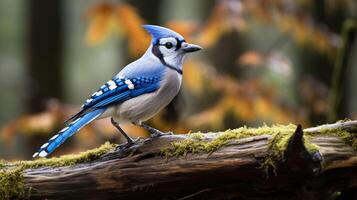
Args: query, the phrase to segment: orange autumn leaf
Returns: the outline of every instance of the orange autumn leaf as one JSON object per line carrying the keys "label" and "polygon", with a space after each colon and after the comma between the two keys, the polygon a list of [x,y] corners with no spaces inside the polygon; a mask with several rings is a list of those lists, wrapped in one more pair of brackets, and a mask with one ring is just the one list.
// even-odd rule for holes
{"label": "orange autumn leaf", "polygon": [[132,6],[125,4],[119,4],[116,8],[116,12],[115,12],[117,19],[117,24],[119,28],[119,31],[123,33],[128,40],[130,53],[134,56],[138,56],[145,52],[150,41],[150,37],[148,33],[142,28],[142,24],[144,23],[144,20],[138,15],[136,10]]}
{"label": "orange autumn leaf", "polygon": [[195,94],[198,95],[202,94],[204,85],[204,79],[203,75],[204,71],[203,67],[200,66],[199,63],[195,62],[191,60],[187,60],[184,66],[183,74],[184,72],[184,77],[183,81],[186,88]]}
{"label": "orange autumn leaf", "polygon": [[[168,112],[165,109],[161,111],[151,119],[150,120],[150,124],[154,125],[152,126],[154,127],[158,127],[160,130],[165,131],[171,131],[175,133],[180,133],[184,134],[189,132],[189,129],[187,128],[187,124],[185,124],[179,121],[167,121],[167,119],[165,117],[165,112]],[[167,116],[167,113],[166,114]]]}
{"label": "orange autumn leaf", "polygon": [[141,26],[145,21],[138,15],[136,10],[131,6],[127,4],[123,3],[115,4],[106,2],[102,2],[90,8],[86,15],[89,19],[89,25],[86,34],[86,42],[91,45],[96,45],[102,42],[115,30],[121,37],[125,37],[128,41],[129,49],[130,54],[134,56],[138,56],[144,52],[149,44],[150,38],[149,34],[145,32]]}
{"label": "orange autumn leaf", "polygon": [[57,123],[57,121],[56,117],[53,113],[45,112],[29,116],[25,116],[19,121],[19,125],[20,131],[24,133],[25,134],[30,134],[33,132],[44,133],[49,132],[54,128]]}
{"label": "orange autumn leaf", "polygon": [[228,113],[233,113],[237,122],[242,120],[247,122],[262,121],[278,123],[300,123],[307,126],[308,124],[303,117],[292,110],[283,107],[277,104],[271,99],[262,96],[253,99],[249,97],[243,96],[246,94],[242,94],[242,96],[233,96],[229,94],[223,96],[216,104],[203,111],[193,115],[187,119],[187,123],[192,127],[210,127],[216,129],[220,129],[224,127],[224,121],[223,121]]}
{"label": "orange autumn leaf", "polygon": [[86,15],[89,19],[89,26],[87,30],[85,38],[87,43],[91,45],[95,45],[104,41],[108,36],[111,31],[113,23],[113,5],[106,2],[102,2],[94,6],[89,9]]}
{"label": "orange autumn leaf", "polygon": [[205,47],[210,47],[216,44],[217,42],[224,33],[231,31],[240,31],[246,29],[246,24],[243,13],[244,9],[244,4],[239,1],[216,1],[218,2],[213,9],[212,13],[206,23],[201,29],[199,33],[196,38],[199,44],[203,45]]}
{"label": "orange autumn leaf", "polygon": [[199,113],[192,115],[188,118],[187,117],[186,123],[191,127],[197,127],[208,126],[212,128],[221,128],[223,125],[224,115],[226,112],[226,102],[222,99],[213,106]]}
{"label": "orange autumn leaf", "polygon": [[199,35],[197,39],[198,43],[202,44],[204,47],[208,47],[212,46],[216,43],[223,32],[223,29],[221,21],[224,9],[222,6],[215,6],[212,14],[207,23],[204,27],[201,28],[202,30]]}
{"label": "orange autumn leaf", "polygon": [[47,135],[56,128],[59,124],[63,117],[63,112],[66,112],[68,110],[62,105],[56,101],[51,100],[51,101],[46,102],[47,104],[46,110],[42,112],[33,114],[25,114],[9,122],[2,127],[0,131],[0,139],[7,142],[5,144],[11,146],[17,134],[20,134],[28,136],[37,135]]}
{"label": "orange autumn leaf", "polygon": [[13,144],[15,136],[17,129],[17,121],[13,121],[11,122],[10,122],[0,129],[0,133],[1,137],[0,138],[3,143],[7,146],[11,146]]}
{"label": "orange autumn leaf", "polygon": [[231,105],[231,109],[234,113],[237,119],[243,119],[246,121],[254,120],[254,119],[256,116],[254,112],[252,112],[253,105],[254,103],[250,98],[242,97],[231,97],[226,99],[229,101],[229,105]]}

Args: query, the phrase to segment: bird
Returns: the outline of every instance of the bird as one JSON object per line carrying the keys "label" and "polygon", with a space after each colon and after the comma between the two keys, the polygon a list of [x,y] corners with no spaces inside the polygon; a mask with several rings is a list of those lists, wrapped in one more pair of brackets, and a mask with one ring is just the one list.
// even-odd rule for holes
{"label": "bird", "polygon": [[122,146],[127,148],[136,143],[120,126],[121,124],[130,123],[143,128],[149,132],[151,137],[158,137],[166,134],[144,123],[151,118],[171,102],[178,93],[181,87],[183,71],[183,63],[188,53],[199,51],[203,48],[198,45],[187,43],[182,35],[170,29],[156,25],[144,25],[142,26],[151,36],[151,42],[145,53],[138,59],[127,65],[117,74],[110,80],[104,84],[86,100],[79,111],[65,122],[66,126],[45,143],[33,154],[32,158],[43,157],[47,157],[64,142],[86,125],[97,119],[110,118],[112,125],[124,136],[127,141]]}

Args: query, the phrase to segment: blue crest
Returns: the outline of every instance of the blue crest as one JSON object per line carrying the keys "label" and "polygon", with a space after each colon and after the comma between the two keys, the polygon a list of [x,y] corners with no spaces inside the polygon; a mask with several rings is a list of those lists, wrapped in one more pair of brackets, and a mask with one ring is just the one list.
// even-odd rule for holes
{"label": "blue crest", "polygon": [[155,25],[143,25],[142,27],[150,33],[153,39],[152,41],[154,42],[159,39],[161,38],[174,37],[179,39],[181,40],[185,39],[181,35],[167,28]]}

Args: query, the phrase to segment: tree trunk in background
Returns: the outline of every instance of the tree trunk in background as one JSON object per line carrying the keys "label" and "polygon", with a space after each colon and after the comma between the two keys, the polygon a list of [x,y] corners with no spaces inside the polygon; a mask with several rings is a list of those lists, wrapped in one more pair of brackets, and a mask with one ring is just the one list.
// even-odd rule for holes
{"label": "tree trunk in background", "polygon": [[27,39],[28,44],[27,53],[27,58],[28,72],[30,77],[28,89],[27,111],[32,112],[37,112],[42,110],[46,99],[54,97],[55,98],[62,98],[63,90],[61,82],[62,78],[62,0],[56,0],[49,1],[41,0],[31,0],[28,4],[29,21]]}
{"label": "tree trunk in background", "polygon": [[348,78],[348,74],[352,72],[352,70],[348,68],[349,64],[348,63],[352,54],[352,48],[355,41],[357,25],[354,21],[350,20],[346,20],[343,26],[341,35],[342,43],[337,53],[335,62],[334,69],[332,76],[331,87],[329,98],[330,108],[328,115],[328,119],[330,122],[335,120],[338,118],[342,119],[347,117],[349,112],[348,110],[349,100],[348,87],[350,86]]}
{"label": "tree trunk in background", "polygon": [[146,21],[146,23],[151,24],[158,24],[159,22],[159,17],[161,5],[161,0],[152,0],[148,1],[136,0],[130,0],[129,3],[137,9],[137,10],[141,12],[139,13]]}

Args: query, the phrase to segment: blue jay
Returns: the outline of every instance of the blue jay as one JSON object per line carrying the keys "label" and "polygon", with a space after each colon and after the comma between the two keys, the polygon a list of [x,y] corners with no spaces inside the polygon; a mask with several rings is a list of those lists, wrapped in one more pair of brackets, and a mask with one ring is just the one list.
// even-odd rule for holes
{"label": "blue jay", "polygon": [[129,123],[140,126],[149,131],[152,138],[165,134],[160,131],[145,124],[144,122],[152,117],[171,102],[174,97],[178,94],[182,80],[182,65],[187,53],[194,52],[202,49],[200,46],[187,43],[181,35],[169,29],[163,27],[152,25],[144,25],[143,28],[147,30],[152,37],[150,46],[141,58],[129,64],[110,80],[102,86],[87,99],[78,113],[66,121],[67,126],[61,130],[40,147],[33,157],[46,157],[62,144],[66,140],[86,125],[96,119],[111,117],[111,122],[126,139],[127,143],[123,146],[128,147],[135,143],[121,128],[118,124]]}

